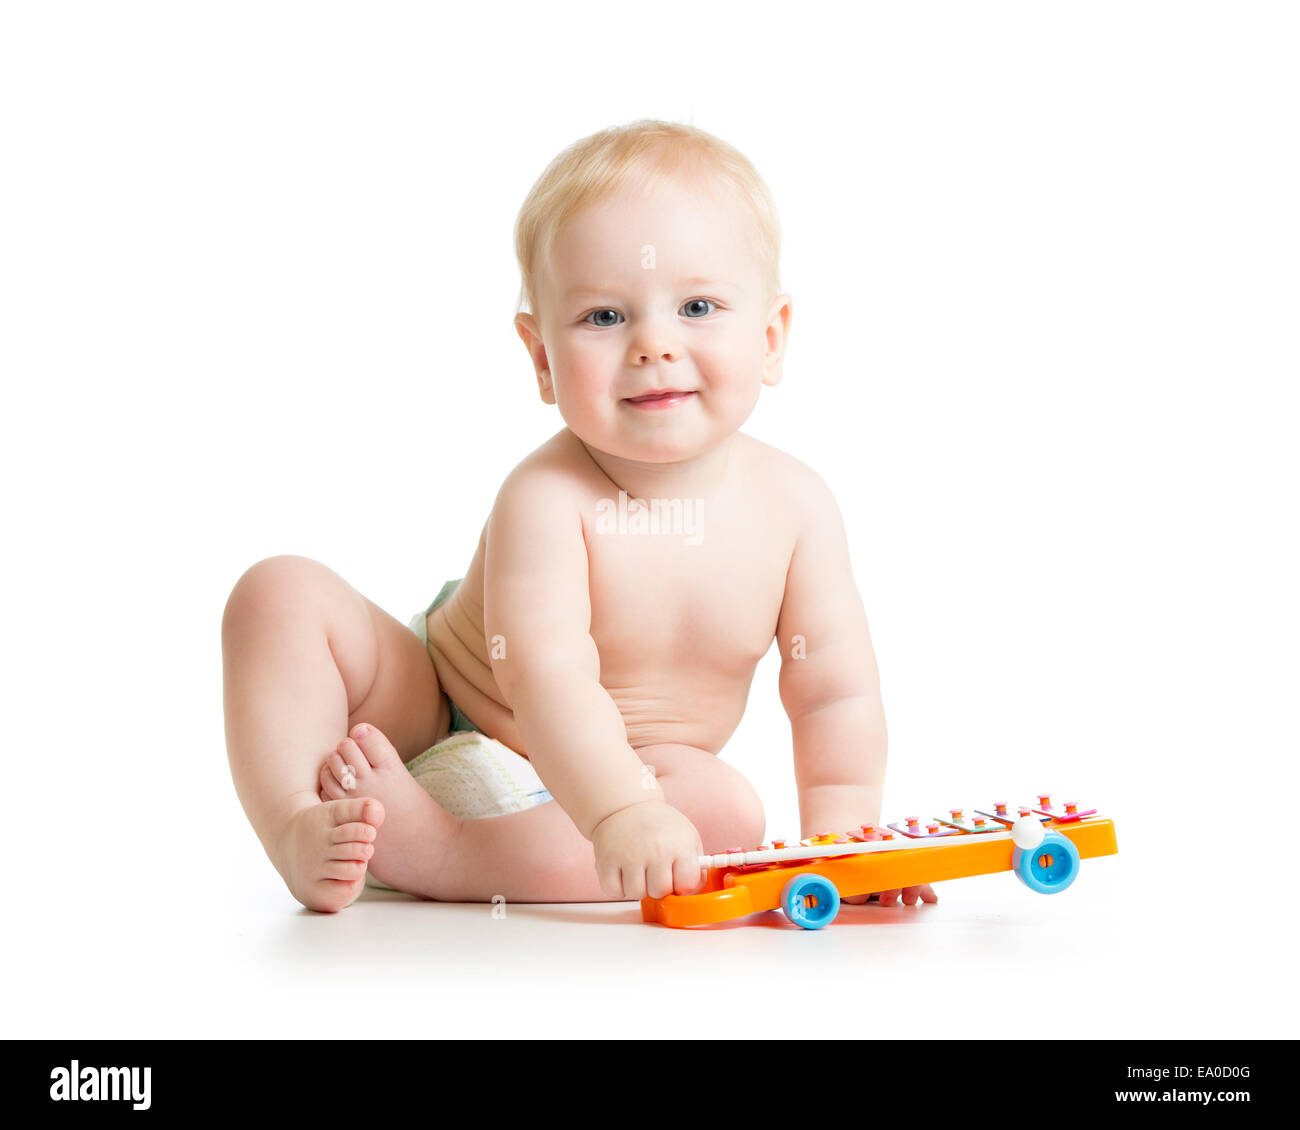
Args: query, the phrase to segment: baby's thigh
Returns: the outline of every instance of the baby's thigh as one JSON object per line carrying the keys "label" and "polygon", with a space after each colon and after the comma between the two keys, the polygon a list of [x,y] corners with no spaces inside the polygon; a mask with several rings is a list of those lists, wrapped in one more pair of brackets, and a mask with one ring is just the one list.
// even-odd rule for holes
{"label": "baby's thigh", "polygon": [[296,555],[283,555],[258,562],[239,579],[227,605],[223,633],[237,638],[241,653],[253,655],[264,649],[258,641],[274,639],[288,685],[281,689],[286,708],[310,709],[320,697],[320,687],[303,683],[306,664],[297,658],[315,648],[326,648],[343,688],[349,729],[358,722],[368,722],[382,731],[405,761],[415,757],[448,732],[450,709],[424,644],[415,633],[347,583],[340,575],[317,561]]}
{"label": "baby's thigh", "polygon": [[750,782],[737,770],[707,751],[681,744],[662,744],[643,747],[636,751],[646,765],[651,766],[667,801],[690,819],[699,832],[706,852],[753,848],[762,842],[765,830],[765,817],[760,799]]}
{"label": "baby's thigh", "polygon": [[429,748],[449,732],[450,706],[440,687],[432,660],[425,645],[411,630],[368,599],[361,596],[368,616],[377,660],[373,682],[363,700],[349,711],[348,728],[362,721],[375,726],[387,737],[404,761],[408,761]]}

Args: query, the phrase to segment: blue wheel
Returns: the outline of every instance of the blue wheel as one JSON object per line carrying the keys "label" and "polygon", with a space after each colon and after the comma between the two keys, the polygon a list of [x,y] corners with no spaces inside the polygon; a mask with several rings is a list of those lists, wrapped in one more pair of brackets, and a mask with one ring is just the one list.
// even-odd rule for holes
{"label": "blue wheel", "polygon": [[1057,832],[1046,832],[1040,846],[1030,850],[1016,848],[1013,852],[1013,870],[1019,879],[1034,892],[1046,894],[1056,893],[1068,887],[1077,876],[1080,865],[1080,857],[1077,849],[1071,840]]}
{"label": "blue wheel", "polygon": [[838,890],[833,882],[816,873],[801,873],[788,881],[782,892],[781,904],[785,914],[793,923],[805,929],[818,929],[830,923],[838,913],[840,898]]}

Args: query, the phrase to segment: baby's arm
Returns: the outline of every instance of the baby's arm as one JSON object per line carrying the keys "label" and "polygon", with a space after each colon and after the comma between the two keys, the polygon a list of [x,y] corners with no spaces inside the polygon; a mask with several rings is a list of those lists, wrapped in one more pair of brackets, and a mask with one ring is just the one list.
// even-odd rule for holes
{"label": "baby's arm", "polygon": [[[792,727],[795,772],[803,836],[849,831],[865,823],[879,823],[886,765],[887,737],[877,666],[863,606],[853,578],[843,522],[833,495],[821,478],[806,468],[797,488],[802,524],[789,568],[777,635],[782,661],[778,690]],[[903,890],[904,902],[937,901],[928,886]],[[881,902],[895,902],[898,892],[885,892]]]}
{"label": "baby's arm", "polygon": [[699,885],[700,836],[689,819],[664,801],[663,790],[629,744],[621,712],[600,682],[599,654],[590,632],[591,615],[587,554],[581,518],[581,498],[563,466],[531,464],[516,470],[501,488],[489,522],[485,547],[484,628],[496,682],[512,711],[523,747],[549,791],[594,847],[598,877],[605,892],[615,898],[638,898],[692,890]]}

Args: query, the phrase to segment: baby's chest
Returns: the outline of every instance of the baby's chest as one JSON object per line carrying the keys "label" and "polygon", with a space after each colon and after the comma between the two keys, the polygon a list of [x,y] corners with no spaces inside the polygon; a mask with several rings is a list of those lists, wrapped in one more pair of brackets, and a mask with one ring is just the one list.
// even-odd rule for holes
{"label": "baby's chest", "polygon": [[752,536],[745,530],[711,529],[703,522],[693,533],[689,528],[616,526],[588,532],[588,555],[593,637],[602,654],[602,668],[614,657],[645,662],[750,666],[765,654],[773,638],[783,596],[789,553],[771,540]]}

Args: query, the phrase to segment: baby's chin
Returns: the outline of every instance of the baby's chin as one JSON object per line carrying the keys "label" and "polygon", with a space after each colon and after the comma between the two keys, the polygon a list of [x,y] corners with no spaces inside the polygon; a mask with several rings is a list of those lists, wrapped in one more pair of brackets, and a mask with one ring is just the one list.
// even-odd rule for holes
{"label": "baby's chin", "polygon": [[700,420],[683,419],[674,421],[652,418],[625,422],[622,427],[602,429],[599,439],[585,440],[588,444],[621,459],[646,464],[678,463],[695,459],[707,454],[729,439],[732,433],[722,434],[716,425],[710,427]]}
{"label": "baby's chin", "polygon": [[707,454],[727,438],[688,436],[681,430],[664,429],[661,434],[646,436],[606,435],[589,437],[574,431],[587,447],[624,461],[650,465],[664,465],[689,461]]}
{"label": "baby's chin", "polygon": [[561,414],[568,429],[590,450],[627,462],[648,465],[660,465],[686,463],[706,457],[725,445],[739,430],[742,419],[721,420],[713,413],[703,411],[701,404],[687,403],[661,411],[638,412],[620,405],[611,412],[566,411],[566,404],[560,403]]}

